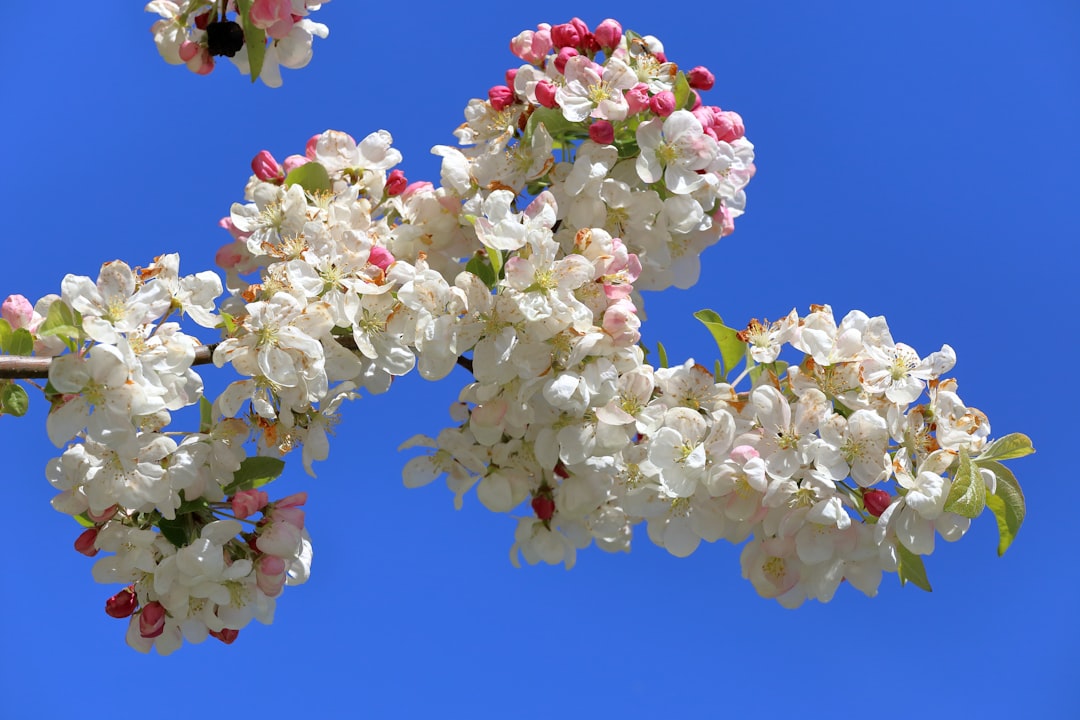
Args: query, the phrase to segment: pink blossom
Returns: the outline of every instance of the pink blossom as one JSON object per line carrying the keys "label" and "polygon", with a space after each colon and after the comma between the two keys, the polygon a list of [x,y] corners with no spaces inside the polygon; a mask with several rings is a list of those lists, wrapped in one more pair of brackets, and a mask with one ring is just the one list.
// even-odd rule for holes
{"label": "pink blossom", "polygon": [[284,178],[284,173],[281,167],[271,153],[266,150],[261,150],[253,159],[251,163],[252,169],[254,173],[260,180],[280,183]]}
{"label": "pink blossom", "polygon": [[588,131],[590,139],[594,142],[601,145],[608,145],[614,142],[614,130],[612,124],[606,120],[595,120],[589,127]]}
{"label": "pink blossom", "polygon": [[306,143],[305,148],[305,157],[310,161],[315,160],[316,156],[318,142],[322,134],[313,135]]}
{"label": "pink blossom", "polygon": [[179,58],[186,63],[194,58],[200,51],[200,45],[189,40],[185,40],[180,46],[178,52]]}
{"label": "pink blossom", "polygon": [[714,75],[708,69],[703,66],[698,66],[691,69],[687,74],[687,79],[691,88],[703,91],[707,91],[713,88],[715,81]]}
{"label": "pink blossom", "polygon": [[295,22],[292,12],[292,0],[254,0],[249,13],[250,19],[256,27],[266,30],[268,35],[272,38],[280,40],[288,36]]}
{"label": "pink blossom", "polygon": [[262,592],[269,597],[275,597],[281,593],[287,576],[287,565],[282,558],[272,555],[263,555],[255,564],[257,585]]}
{"label": "pink blossom", "polygon": [[673,92],[669,91],[662,91],[651,98],[649,102],[650,108],[657,116],[666,118],[672,114],[676,108],[676,101]]}
{"label": "pink blossom", "polygon": [[620,23],[612,19],[605,19],[596,28],[593,34],[600,47],[605,51],[609,51],[619,45],[623,34],[623,29]]}
{"label": "pink blossom", "polygon": [[523,31],[510,41],[510,50],[514,55],[527,62],[534,64],[540,64],[543,59],[552,48],[551,31],[551,26],[547,24],[541,24],[536,31]]}
{"label": "pink blossom", "polygon": [[87,516],[95,523],[101,524],[112,518],[117,513],[117,506],[114,504],[100,513],[94,513],[92,509],[88,509],[86,512]]}
{"label": "pink blossom", "polygon": [[232,497],[231,504],[234,515],[238,518],[243,519],[261,510],[268,504],[269,500],[268,494],[261,490],[253,489],[239,491]]}
{"label": "pink blossom", "polygon": [[0,306],[0,316],[7,321],[12,329],[30,328],[34,320],[34,313],[33,306],[26,297],[18,294],[14,294],[7,297]]}
{"label": "pink blossom", "polygon": [[140,635],[145,638],[154,638],[159,636],[163,633],[166,619],[166,611],[159,601],[153,601],[144,606],[141,611],[139,617],[139,627]]}

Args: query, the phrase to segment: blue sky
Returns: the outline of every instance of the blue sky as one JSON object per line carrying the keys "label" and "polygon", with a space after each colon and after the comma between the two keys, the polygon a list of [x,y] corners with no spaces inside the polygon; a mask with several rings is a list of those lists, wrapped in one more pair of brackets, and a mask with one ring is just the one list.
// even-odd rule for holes
{"label": "blue sky", "polygon": [[958,545],[941,543],[926,563],[935,592],[928,595],[888,577],[874,600],[843,587],[833,602],[786,612],[739,577],[738,548],[717,544],[679,561],[640,537],[629,556],[585,550],[574,570],[509,565],[514,521],[487,513],[471,495],[459,513],[441,482],[417,491],[401,486],[399,444],[415,432],[436,432],[451,422],[445,411],[467,376],[457,373],[435,386],[410,376],[385,396],[352,403],[315,481],[290,462],[280,494],[306,488],[315,555],[311,582],[285,591],[272,628],[253,624],[228,648],[212,640],[166,658],[138,655],[123,643],[124,626],[101,611],[114,588],[93,583],[90,561],[71,550],[76,524],[52,510],[43,467],[57,452],[46,440],[42,402],[25,419],[0,418],[9,549],[0,599],[0,717],[56,718],[113,714],[187,717],[199,706],[212,716],[311,717],[706,717],[753,712],[758,717],[911,717],[1075,717],[1080,715],[1080,634],[1073,481],[1067,453],[1075,446],[1071,359],[1077,357],[1077,231],[1073,216],[1079,177],[1080,9],[1072,2],[744,3],[681,6],[629,1],[597,14],[587,4],[367,3],[335,0],[316,15],[332,29],[308,69],[288,72],[279,91],[251,85],[229,65],[203,79],[158,60],[140,3],[68,3],[47,26],[18,16],[0,48],[0,137],[6,138],[0,187],[7,204],[0,295],[54,293],[67,272],[95,276],[101,262],[121,257],[133,265],[178,250],[187,273],[207,269],[226,236],[215,223],[241,195],[252,156],[265,147],[281,158],[327,127],[362,136],[381,127],[392,132],[410,180],[439,178],[430,145],[450,143],[467,99],[484,95],[516,63],[506,44],[520,30],[580,15],[592,26],[609,14],[640,33],[657,35],[680,66],[707,65],[718,77],[709,101],[743,114],[759,167],[736,232],[706,253],[699,287],[647,297],[646,342],[663,341],[673,359],[712,360],[715,348],[690,314],[708,306],[734,325],[818,303],[886,315],[895,338],[926,354],[947,342],[956,349],[960,395],[989,415],[996,436],[1019,431],[1031,436],[1039,453],[1011,464],[1027,493],[1028,521],[1005,558],[996,558],[996,529],[988,513]]}

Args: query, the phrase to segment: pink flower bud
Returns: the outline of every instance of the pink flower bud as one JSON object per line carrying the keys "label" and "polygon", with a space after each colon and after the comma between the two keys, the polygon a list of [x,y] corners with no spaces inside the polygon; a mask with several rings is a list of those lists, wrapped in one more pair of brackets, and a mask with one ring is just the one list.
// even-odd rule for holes
{"label": "pink flower bud", "polygon": [[626,92],[625,96],[628,106],[628,114],[633,115],[638,113],[649,107],[649,103],[650,97],[647,84],[643,83],[637,83]]}
{"label": "pink flower bud", "polygon": [[238,518],[243,519],[261,510],[268,504],[269,500],[268,494],[264,491],[256,489],[239,491],[232,497],[231,504],[234,515]]}
{"label": "pink flower bud", "polygon": [[652,53],[654,57],[658,62],[663,63],[667,63],[666,54],[662,51],[656,51]]}
{"label": "pink flower bud", "polygon": [[582,38],[582,34],[579,29],[571,23],[565,23],[556,25],[551,28],[551,37],[554,47],[559,48],[572,48],[577,47]]}
{"label": "pink flower bud", "polygon": [[389,174],[385,185],[385,189],[388,196],[396,196],[402,194],[406,188],[408,183],[403,171],[399,169],[394,169]]}
{"label": "pink flower bud", "polygon": [[551,32],[551,26],[547,24],[539,24],[537,31],[524,31],[511,40],[510,47],[512,53],[526,62],[540,64],[543,59],[552,48]]}
{"label": "pink flower bud", "polygon": [[504,77],[505,77],[505,84],[512,89],[515,85],[515,81],[518,70],[517,68],[510,68],[506,70]]}
{"label": "pink flower bud", "polygon": [[550,108],[554,108],[558,106],[556,99],[557,87],[550,81],[545,79],[538,82],[535,88],[535,95],[537,100],[543,107]]}
{"label": "pink flower bud", "polygon": [[[717,131],[718,139],[727,142],[731,142],[744,136],[745,132],[744,121],[738,113],[731,111],[724,111],[718,114],[717,122],[714,126]],[[725,128],[725,132],[721,132],[721,125]]]}
{"label": "pink flower bud", "polygon": [[268,597],[277,597],[281,592],[287,579],[287,565],[282,558],[271,555],[263,555],[256,564],[256,583],[260,590]]}
{"label": "pink flower bud", "polygon": [[301,491],[285,497],[274,502],[275,509],[288,508],[292,508],[302,506],[307,502],[308,496],[306,491]]}
{"label": "pink flower bud", "polygon": [[99,551],[95,544],[96,538],[98,534],[98,528],[88,528],[82,532],[74,542],[74,547],[76,551],[89,557],[95,556]]}
{"label": "pink flower bud", "polygon": [[538,495],[533,497],[531,502],[531,506],[538,519],[545,522],[550,521],[554,514],[555,510],[555,502],[550,496],[544,495]]}
{"label": "pink flower bud", "polygon": [[381,246],[373,246],[370,251],[369,255],[368,262],[378,267],[385,272],[387,269],[395,260],[394,256],[385,248]]}
{"label": "pink flower bud", "polygon": [[489,89],[488,94],[489,100],[494,110],[501,111],[514,103],[514,94],[512,89],[503,85],[498,85]]}
{"label": "pink flower bud", "polygon": [[575,17],[569,23],[575,28],[582,39],[587,35],[591,33],[589,27],[582,19]]}
{"label": "pink flower bud", "polygon": [[891,503],[891,497],[888,492],[879,489],[863,490],[863,503],[868,513],[875,517],[880,517]]}
{"label": "pink flower bud", "polygon": [[7,297],[0,306],[0,317],[7,321],[12,329],[29,328],[32,323],[34,316],[33,306],[25,296],[14,294]]}
{"label": "pink flower bud", "polygon": [[301,529],[295,525],[288,522],[272,522],[262,528],[255,544],[258,551],[266,554],[290,558],[295,556],[300,549],[302,536]]}
{"label": "pink flower bud", "polygon": [[614,130],[612,125],[609,121],[603,120],[595,120],[588,128],[589,137],[594,142],[601,145],[609,145],[614,142]]}
{"label": "pink flower bud", "polygon": [[283,162],[283,168],[285,175],[286,175],[294,169],[303,165],[311,161],[308,157],[294,154],[285,158]]}
{"label": "pink flower bud", "polygon": [[691,88],[703,91],[707,91],[713,88],[715,80],[714,76],[708,69],[703,66],[698,66],[691,69],[687,74],[687,79]]}
{"label": "pink flower bud", "polygon": [[623,33],[623,29],[620,23],[612,19],[605,19],[596,28],[593,34],[600,47],[605,51],[609,51],[619,45],[621,41]]}
{"label": "pink flower bud", "polygon": [[676,101],[673,92],[669,91],[663,91],[651,97],[649,102],[651,111],[659,117],[669,117],[676,108]]}
{"label": "pink flower bud", "polygon": [[145,638],[154,638],[159,636],[163,633],[166,619],[166,609],[157,601],[153,601],[144,606],[140,612],[139,619],[139,627],[140,635]]}
{"label": "pink flower bud", "polygon": [[305,157],[309,160],[315,161],[318,142],[322,134],[313,135],[306,143],[305,148]]}
{"label": "pink flower bud", "polygon": [[251,166],[254,173],[260,180],[268,182],[280,182],[285,177],[281,167],[271,153],[266,150],[262,150],[252,159]]}
{"label": "pink flower bud", "polygon": [[200,45],[189,40],[185,40],[179,47],[178,52],[180,59],[186,63],[193,59],[200,51]]}
{"label": "pink flower bud", "polygon": [[232,242],[219,248],[215,255],[215,261],[216,265],[226,271],[231,271],[241,263],[246,258],[239,249],[236,242]]}
{"label": "pink flower bud", "polygon": [[735,222],[730,209],[721,204],[719,209],[714,215],[714,224],[719,225],[721,229],[721,236],[725,237],[733,233],[735,228]]}
{"label": "pink flower bud", "polygon": [[214,59],[210,54],[208,49],[204,47],[196,45],[197,52],[184,62],[188,69],[193,72],[200,75],[208,75],[214,68],[215,64]]}
{"label": "pink flower bud", "polygon": [[107,600],[105,606],[105,612],[110,616],[119,619],[129,617],[134,612],[137,607],[138,603],[137,597],[132,586],[128,586]]}
{"label": "pink flower bud", "polygon": [[240,630],[229,628],[224,628],[219,631],[210,631],[209,634],[226,644],[230,644],[236,640]]}
{"label": "pink flower bud", "polygon": [[559,73],[565,73],[565,68],[569,59],[578,55],[578,53],[575,49],[568,47],[564,47],[559,50],[554,62],[556,69]]}

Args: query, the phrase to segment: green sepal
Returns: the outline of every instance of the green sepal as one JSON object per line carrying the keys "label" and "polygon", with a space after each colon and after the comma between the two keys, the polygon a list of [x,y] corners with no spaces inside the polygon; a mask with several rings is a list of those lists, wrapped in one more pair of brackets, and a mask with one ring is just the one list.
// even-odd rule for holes
{"label": "green sepal", "polygon": [[981,514],[986,505],[986,486],[977,467],[972,462],[965,449],[961,448],[959,455],[959,467],[954,476],[952,484],[943,509],[947,512],[951,512],[969,518],[974,518]]}
{"label": "green sepal", "polygon": [[204,395],[199,400],[200,424],[200,433],[207,434],[211,431],[212,425],[212,404]]}
{"label": "green sepal", "polygon": [[898,573],[902,586],[910,583],[927,592],[932,592],[932,588],[928,580],[924,563],[921,557],[911,552],[898,541],[896,545],[898,556]]}
{"label": "green sepal", "polygon": [[662,343],[658,341],[657,344],[657,352],[658,356],[659,368],[668,368],[668,358],[666,350]]}
{"label": "green sepal", "polygon": [[255,0],[237,0],[237,10],[244,34],[244,43],[247,48],[247,52],[250,69],[250,76],[253,84],[258,78],[264,65],[266,49],[266,34],[264,30],[255,26],[250,16],[250,8]]}
{"label": "green sepal", "polygon": [[466,265],[465,270],[475,275],[490,289],[494,289],[498,281],[498,275],[492,267],[490,260],[490,255],[486,255],[476,252]]}
{"label": "green sepal", "polygon": [[221,319],[221,327],[223,327],[227,336],[232,337],[235,333],[237,328],[237,324],[234,317],[227,312],[221,311],[219,315]]}
{"label": "green sepal", "polygon": [[1026,505],[1024,496],[1019,484],[1012,472],[1005,466],[995,461],[979,459],[976,464],[993,472],[997,479],[995,492],[986,497],[987,505],[995,515],[999,532],[998,556],[1003,555],[1015,538],[1026,516]]}
{"label": "green sepal", "polygon": [[284,461],[278,458],[259,456],[246,457],[239,468],[233,475],[233,479],[224,489],[225,495],[232,495],[239,491],[254,489],[265,485],[281,475],[285,465]]}
{"label": "green sepal", "polygon": [[1025,456],[1036,452],[1029,437],[1020,433],[1012,433],[996,440],[986,447],[976,458],[976,462],[1006,460]]}
{"label": "green sepal", "polygon": [[724,375],[716,380],[726,380],[726,376],[740,360],[744,358],[746,351],[746,345],[738,337],[738,331],[724,325],[721,317],[713,311],[705,309],[694,313],[694,317],[704,324],[715,340],[719,349],[724,368]]}
{"label": "green sepal", "polygon": [[12,381],[0,382],[0,415],[5,414],[18,417],[25,415],[28,409],[28,395],[23,387]]}
{"label": "green sepal", "polygon": [[673,93],[675,98],[675,109],[689,109],[693,104],[693,95],[686,75],[681,71],[677,73],[673,89]]}
{"label": "green sepal", "polygon": [[306,192],[313,194],[317,192],[332,192],[332,183],[328,173],[324,166],[317,162],[312,161],[299,166],[290,171],[285,179],[285,186],[291,186],[298,183]]}
{"label": "green sepal", "polygon": [[88,528],[92,528],[96,526],[96,523],[89,518],[85,512],[72,517],[83,527]]}

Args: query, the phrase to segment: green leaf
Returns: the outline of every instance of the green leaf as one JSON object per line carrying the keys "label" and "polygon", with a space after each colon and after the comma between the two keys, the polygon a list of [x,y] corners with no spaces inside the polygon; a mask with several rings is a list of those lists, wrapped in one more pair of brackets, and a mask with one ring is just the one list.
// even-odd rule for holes
{"label": "green leaf", "polygon": [[751,368],[749,373],[752,383],[756,386],[758,383],[758,379],[762,373],[767,371],[771,373],[774,377],[778,378],[787,370],[788,362],[778,360],[771,363],[766,363],[757,365]]}
{"label": "green leaf", "polygon": [[89,518],[86,513],[83,513],[73,516],[76,521],[82,526],[86,528],[91,528],[96,526],[96,523]]}
{"label": "green leaf", "polygon": [[238,327],[234,317],[227,312],[221,311],[219,315],[222,321],[221,326],[226,330],[226,335],[230,337],[234,335]]}
{"label": "green leaf", "polygon": [[178,548],[182,548],[188,545],[191,539],[190,534],[191,526],[185,515],[178,515],[175,519],[170,520],[162,518],[158,523],[158,528],[162,535],[173,545]]}
{"label": "green leaf", "polygon": [[693,103],[693,95],[686,75],[681,71],[677,73],[673,89],[675,100],[675,109],[688,109]]}
{"label": "green leaf", "polygon": [[224,490],[227,495],[231,495],[240,490],[254,489],[263,486],[276,478],[282,473],[285,464],[283,460],[276,458],[260,456],[252,456],[245,459],[238,470],[233,474],[233,479]]}
{"label": "green leaf", "polygon": [[489,259],[481,254],[475,254],[466,265],[465,270],[475,275],[490,289],[494,289],[498,281],[497,275],[491,266]]}
{"label": "green leaf", "polygon": [[15,416],[24,416],[28,409],[28,395],[23,387],[13,382],[0,383],[0,414],[7,414]]}
{"label": "green leaf", "polygon": [[199,400],[200,420],[200,433],[209,433],[213,425],[212,410],[212,403],[204,396]]}
{"label": "green leaf", "polygon": [[250,8],[255,0],[237,0],[237,10],[243,29],[250,69],[250,76],[253,83],[257,80],[263,67],[266,50],[266,35],[265,30],[259,28],[254,25],[250,17]]}
{"label": "green leaf", "polygon": [[946,499],[944,510],[969,518],[975,518],[982,512],[986,505],[986,486],[977,467],[972,462],[965,449],[960,448],[959,467],[955,474],[950,491]]}
{"label": "green leaf", "polygon": [[978,465],[994,472],[997,478],[995,492],[987,497],[987,505],[993,512],[997,521],[999,535],[998,556],[1003,555],[1016,537],[1026,515],[1026,505],[1023,493],[1018,482],[1012,472],[1005,466],[997,462],[979,459]]}
{"label": "green leaf", "polygon": [[744,358],[746,351],[746,345],[738,337],[738,331],[724,325],[721,317],[713,311],[708,309],[695,312],[694,317],[703,323],[713,336],[718,346],[724,366],[724,377],[717,376],[717,380],[726,379],[726,376],[738,362]]}
{"label": "green leaf", "polygon": [[661,342],[657,342],[657,349],[659,365],[660,368],[668,368],[668,357],[665,348]]}
{"label": "green leaf", "polygon": [[0,318],[0,353],[11,353],[8,349],[11,343],[13,331],[7,320]]}
{"label": "green leaf", "polygon": [[51,304],[45,320],[38,329],[37,337],[59,336],[67,342],[69,349],[74,349],[74,344],[78,342],[81,336],[81,315],[73,310],[64,302],[58,299]]}
{"label": "green leaf", "polygon": [[28,356],[32,355],[34,348],[34,338],[30,331],[25,328],[19,328],[14,330],[5,350],[9,355],[24,356]]}
{"label": "green leaf", "polygon": [[312,161],[299,166],[290,171],[284,180],[287,187],[298,183],[306,191],[313,194],[317,192],[332,192],[332,183],[325,167],[318,163]]}
{"label": "green leaf", "polygon": [[996,440],[984,449],[975,460],[979,462],[986,461],[998,461],[1026,456],[1035,452],[1030,438],[1020,433],[1012,433]]}
{"label": "green leaf", "polygon": [[924,564],[921,557],[911,552],[898,541],[896,545],[898,553],[898,572],[902,586],[910,583],[928,592],[932,592],[932,588],[928,580]]}
{"label": "green leaf", "polygon": [[521,141],[522,145],[528,145],[531,141],[533,135],[540,124],[544,125],[548,133],[553,139],[557,145],[570,140],[587,137],[587,133],[582,130],[581,124],[567,121],[560,108],[539,108],[530,115],[523,133]]}

